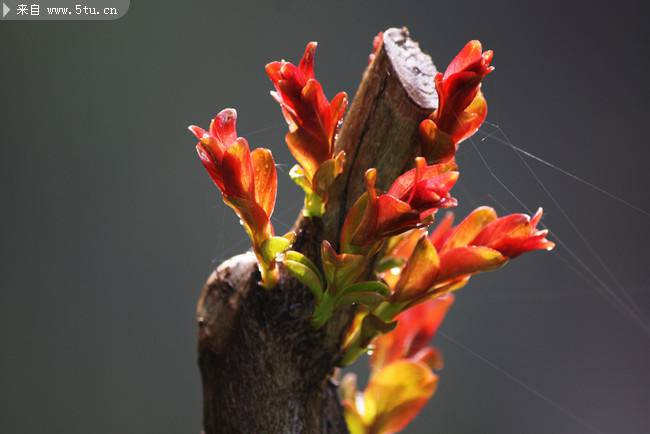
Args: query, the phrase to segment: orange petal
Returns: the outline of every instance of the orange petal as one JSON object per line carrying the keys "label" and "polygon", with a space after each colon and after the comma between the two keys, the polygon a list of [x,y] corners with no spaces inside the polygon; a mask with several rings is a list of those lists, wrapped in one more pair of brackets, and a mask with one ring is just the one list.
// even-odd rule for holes
{"label": "orange petal", "polygon": [[406,301],[419,295],[425,292],[433,286],[439,271],[441,263],[436,250],[426,236],[423,236],[416,246],[414,251],[400,275],[393,298],[398,301]]}
{"label": "orange petal", "polygon": [[369,384],[363,394],[364,404],[363,419],[366,425],[370,426],[369,432],[376,433],[393,433],[402,430],[419,412],[433,394],[437,386],[438,378],[425,363],[402,360],[388,365],[371,377]]}
{"label": "orange petal", "polygon": [[[418,229],[415,229],[389,239],[388,243],[386,259],[397,259],[405,262],[412,254],[418,242],[422,236],[426,234],[426,229],[422,228]],[[401,273],[402,266],[398,266],[389,269],[380,274],[382,278],[390,288],[395,289]],[[394,243],[392,246],[389,244]]]}
{"label": "orange petal", "polygon": [[220,165],[226,148],[219,138],[212,136],[204,129],[195,125],[190,125],[188,128],[195,136],[199,140],[199,144],[201,144],[205,153],[209,154],[212,160],[215,164]]}
{"label": "orange petal", "polygon": [[329,113],[329,103],[326,98],[321,85],[319,81],[315,79],[309,79],[301,92],[301,100],[312,113],[313,119],[313,125],[310,125],[310,128],[320,133],[323,137],[327,137],[327,127],[325,118]]}
{"label": "orange petal", "polygon": [[481,91],[479,91],[471,103],[460,115],[458,119],[458,128],[454,131],[453,138],[454,142],[457,144],[473,135],[479,128],[487,117],[487,103]]}
{"label": "orange petal", "polygon": [[406,198],[407,194],[410,192],[416,182],[416,178],[419,180],[433,178],[443,174],[457,169],[456,163],[452,161],[444,163],[423,166],[419,163],[420,159],[416,159],[416,165],[420,165],[420,166],[406,172],[399,176],[393,183],[388,191],[389,194],[398,198]]}
{"label": "orange petal", "polygon": [[314,137],[308,133],[305,129],[299,128],[286,134],[285,140],[292,155],[304,170],[305,174],[310,181],[312,180],[320,164],[319,159],[314,154],[312,146],[314,142]]}
{"label": "orange petal", "polygon": [[392,256],[396,258],[407,260],[412,254],[417,244],[425,232],[425,229],[416,229],[408,232],[393,249],[390,254]]}
{"label": "orange petal", "polygon": [[189,127],[188,125],[188,129],[199,141],[203,140],[205,135],[208,135],[208,132],[204,129],[198,126],[194,125],[190,125]]}
{"label": "orange petal", "polygon": [[196,150],[199,157],[204,167],[215,184],[223,193],[224,187],[222,176],[214,159],[214,158],[200,141],[196,146]]}
{"label": "orange petal", "polygon": [[420,211],[424,211],[446,207],[454,206],[457,204],[456,199],[450,196],[449,192],[458,180],[459,172],[455,171],[450,171],[427,179],[423,179],[415,184],[412,197],[410,198],[409,203],[413,208]]}
{"label": "orange petal", "polygon": [[239,138],[225,151],[222,163],[222,173],[225,190],[224,195],[254,200],[254,182],[253,171],[249,146],[245,138]]}
{"label": "orange petal", "polygon": [[212,121],[209,128],[210,134],[220,140],[227,149],[237,138],[236,127],[237,114],[236,109],[228,108],[219,112]]}
{"label": "orange petal", "polygon": [[249,236],[253,242],[254,247],[261,248],[262,242],[273,235],[273,228],[265,211],[255,202],[246,198],[230,197],[224,196],[223,201],[235,211],[242,221],[245,228]]}
{"label": "orange petal", "polygon": [[428,344],[437,331],[454,302],[454,296],[450,294],[427,298],[428,299],[403,311],[398,317],[398,325],[395,331],[400,335],[399,339],[403,341],[405,352],[403,357],[412,357]]}
{"label": "orange petal", "polygon": [[334,136],[337,130],[338,126],[342,119],[348,104],[348,98],[346,92],[340,92],[331,99],[330,106],[331,116],[329,128],[329,134],[330,146],[332,146],[334,142]]}
{"label": "orange petal", "polygon": [[367,192],[362,195],[353,205],[346,216],[341,233],[341,247],[342,252],[352,252],[353,246],[364,247],[373,241],[376,233],[378,213],[378,199],[375,186],[377,174],[376,169],[372,168],[366,171],[365,177]]}
{"label": "orange petal", "polygon": [[314,41],[312,41],[307,44],[303,56],[300,61],[298,68],[305,78],[307,80],[314,78],[314,63],[315,51],[317,47],[318,43]]}
{"label": "orange petal", "polygon": [[419,222],[419,213],[412,209],[410,205],[389,194],[383,194],[378,197],[377,206],[377,235],[381,237],[396,234],[412,228],[415,228]]}
{"label": "orange petal", "polygon": [[473,211],[460,223],[455,227],[445,242],[441,252],[444,252],[457,247],[465,246],[471,243],[478,234],[490,223],[497,219],[497,215],[493,208],[485,206],[477,208]]}
{"label": "orange petal", "polygon": [[505,264],[508,260],[498,251],[487,247],[479,246],[468,246],[464,247],[458,247],[447,251],[440,256],[440,272],[437,278],[438,282],[443,282],[451,279],[455,279],[461,276],[493,270]]}
{"label": "orange petal", "polygon": [[254,180],[255,200],[264,210],[268,216],[271,216],[275,204],[277,188],[277,175],[274,160],[270,150],[263,148],[257,148],[251,154],[252,165],[254,176]]}
{"label": "orange petal", "polygon": [[437,250],[441,250],[442,247],[447,238],[450,234],[454,219],[454,214],[451,212],[447,212],[440,223],[436,227],[429,236],[429,239]]}
{"label": "orange petal", "polygon": [[380,370],[385,366],[400,359],[404,359],[404,347],[403,342],[400,342],[400,337],[396,331],[400,327],[400,323],[398,322],[396,327],[393,331],[377,336],[371,343],[372,352],[370,360],[370,368],[372,372]]}
{"label": "orange petal", "polygon": [[439,129],[436,123],[430,119],[425,119],[420,123],[419,127],[422,149],[422,153],[426,158],[429,163],[436,163],[447,160],[453,157],[456,150],[456,146],[451,135]]}
{"label": "orange petal", "polygon": [[444,79],[467,68],[481,59],[482,51],[482,46],[479,40],[470,40],[461,50],[450,63],[446,69],[443,78]]}

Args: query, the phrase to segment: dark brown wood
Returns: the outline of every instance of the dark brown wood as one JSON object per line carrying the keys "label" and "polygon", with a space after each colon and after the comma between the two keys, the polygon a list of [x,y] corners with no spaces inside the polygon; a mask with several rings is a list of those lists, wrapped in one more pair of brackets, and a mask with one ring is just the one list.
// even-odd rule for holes
{"label": "dark brown wood", "polygon": [[204,315],[210,315],[203,302],[200,308],[199,361],[203,382],[204,406],[204,429],[206,433],[335,433],[346,432],[333,384],[328,380],[338,351],[325,345],[325,331],[314,331],[309,324],[309,316],[314,304],[309,293],[284,276],[282,290],[268,291],[257,284],[259,276],[253,254],[243,254],[235,257],[223,264],[205,285],[202,298],[217,305],[225,320],[223,325],[218,321],[212,324],[215,333],[206,330],[209,322]]}
{"label": "dark brown wood", "polygon": [[[309,322],[314,303],[311,294],[282,270],[279,283],[272,291],[261,288],[254,255],[247,253],[232,258],[220,265],[211,275],[202,290],[197,309],[199,363],[203,385],[204,409],[204,433],[347,433],[332,374],[341,356],[340,345],[353,313],[351,308],[338,311],[322,330],[314,331]],[[433,80],[435,69],[431,61],[408,36],[407,29],[389,29],[384,34],[383,47],[366,70],[336,143],[336,148],[345,150],[348,156],[346,170],[337,180],[324,220],[300,217],[294,226],[298,236],[293,247],[319,264],[319,246],[324,237],[337,244],[339,231],[346,211],[363,191],[363,175],[368,168],[375,167],[379,170],[379,186],[384,187],[412,165],[412,160],[419,153],[418,124],[435,108],[436,102]]]}

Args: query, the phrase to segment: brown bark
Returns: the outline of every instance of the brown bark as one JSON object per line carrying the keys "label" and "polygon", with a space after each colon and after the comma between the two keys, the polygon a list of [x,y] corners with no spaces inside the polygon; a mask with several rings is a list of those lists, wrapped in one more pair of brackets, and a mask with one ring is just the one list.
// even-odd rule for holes
{"label": "brown bark", "polygon": [[[347,431],[331,376],[341,356],[339,349],[343,335],[352,317],[352,309],[342,309],[318,332],[308,324],[314,303],[311,294],[282,271],[279,285],[269,291],[258,285],[259,276],[253,254],[247,253],[234,257],[220,265],[211,275],[203,288],[197,308],[199,364],[203,382],[204,410],[204,433],[343,433]],[[416,43],[409,39],[407,29],[389,29],[384,34],[384,45],[366,70],[336,142],[336,150],[345,150],[347,155],[346,171],[335,182],[324,220],[299,217],[295,227],[297,238],[293,247],[319,263],[319,245],[324,238],[336,244],[343,219],[347,210],[364,190],[363,175],[370,166],[378,169],[378,187],[386,187],[399,174],[412,167],[413,159],[419,152],[418,125],[435,107],[437,102],[433,81],[434,67],[429,56],[422,53]]]}

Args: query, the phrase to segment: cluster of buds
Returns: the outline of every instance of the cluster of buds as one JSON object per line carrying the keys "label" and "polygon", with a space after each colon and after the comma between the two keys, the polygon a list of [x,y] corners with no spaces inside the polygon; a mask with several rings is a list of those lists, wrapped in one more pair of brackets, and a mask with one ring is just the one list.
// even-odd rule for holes
{"label": "cluster of buds", "polygon": [[[311,289],[317,300],[313,321],[314,327],[320,327],[329,319],[336,308],[342,305],[354,303],[372,310],[385,302],[390,294],[389,288],[380,280],[364,280],[372,266],[370,262],[388,237],[417,228],[428,226],[438,209],[456,205],[456,200],[448,194],[458,178],[454,163],[427,165],[424,158],[418,157],[415,161],[415,168],[398,177],[386,193],[379,194],[376,188],[376,169],[369,169],[366,173],[366,191],[351,207],[345,219],[340,238],[341,253],[337,253],[327,240],[323,242],[321,254],[323,273],[319,272],[317,266],[297,252],[291,252],[293,260],[287,256],[284,263],[290,273]],[[306,272],[306,265],[312,272]]]}
{"label": "cluster of buds", "polygon": [[274,229],[270,220],[275,204],[277,185],[277,174],[272,154],[268,149],[258,148],[251,152],[247,140],[237,136],[236,127],[237,112],[233,109],[223,109],[211,122],[208,130],[193,125],[188,128],[199,141],[195,147],[199,157],[209,175],[222,194],[223,201],[235,211],[251,240],[254,252],[257,256],[263,284],[267,287],[272,287],[277,280],[277,271],[275,261],[275,254],[289,247],[291,236],[283,237],[274,237]]}
{"label": "cluster of buds", "polygon": [[286,61],[278,61],[270,63],[266,66],[266,72],[276,88],[271,94],[280,105],[289,130],[285,138],[290,151],[298,163],[291,171],[291,177],[305,192],[304,215],[321,217],[324,212],[329,188],[335,179],[343,170],[345,155],[342,151],[334,156],[334,142],[338,128],[347,106],[347,96],[345,92],[338,93],[331,101],[327,100],[320,83],[314,76],[314,56],[317,42],[309,42],[298,66]]}
{"label": "cluster of buds", "polygon": [[480,89],[482,79],[495,69],[490,64],[494,53],[490,50],[483,52],[480,41],[469,41],[448,66],[444,73],[437,73],[434,80],[438,96],[438,108],[426,119],[421,122],[420,127],[423,154],[429,162],[440,162],[453,158],[459,143],[471,136],[476,132],[487,116],[487,103]]}
{"label": "cluster of buds", "polygon": [[366,351],[372,339],[392,324],[400,313],[432,298],[447,294],[466,285],[472,275],[497,269],[507,263],[511,259],[531,250],[551,250],[555,244],[546,239],[547,231],[536,229],[542,214],[541,208],[532,218],[524,214],[513,214],[499,218],[491,207],[479,207],[457,225],[453,227],[453,214],[449,213],[429,236],[425,229],[416,229],[390,239],[386,244],[376,271],[382,282],[389,288],[388,293],[380,303],[359,311],[345,341],[346,354],[342,364],[350,364]]}
{"label": "cluster of buds", "polygon": [[351,434],[388,434],[400,431],[416,416],[434,393],[438,382],[438,377],[435,372],[442,369],[443,363],[441,354],[436,348],[428,346],[453,302],[453,295],[449,294],[425,302],[400,314],[395,329],[376,338],[373,344],[373,351],[370,361],[371,374],[367,386],[363,392],[357,391],[356,376],[350,372],[343,378],[340,388],[347,425]]}
{"label": "cluster of buds", "polygon": [[380,262],[379,273],[390,292],[379,304],[359,310],[344,342],[346,353],[342,364],[349,364],[366,351],[371,350],[371,374],[368,386],[363,393],[357,392],[355,381],[349,376],[342,383],[346,419],[351,433],[391,433],[399,431],[413,419],[435,391],[438,376],[433,372],[443,368],[441,353],[427,344],[440,325],[453,300],[451,292],[465,285],[473,274],[493,270],[503,265],[510,259],[532,250],[551,250],[555,244],[546,239],[547,231],[536,229],[542,214],[541,208],[532,218],[524,214],[514,214],[499,218],[491,207],[482,207],[475,210],[458,225],[453,226],[453,214],[449,213],[429,236],[425,229],[415,229],[390,239],[385,246],[385,255]]}
{"label": "cluster of buds", "polygon": [[[193,125],[189,128],[199,141],[195,149],[226,204],[236,212],[251,240],[265,287],[272,288],[278,280],[277,260],[313,293],[315,304],[312,326],[321,328],[339,306],[357,305],[357,313],[344,339],[341,366],[347,365],[372,348],[371,375],[366,390],[358,392],[351,376],[343,380],[342,393],[349,430],[354,434],[398,432],[414,418],[434,392],[442,359],[437,349],[427,346],[454,300],[451,292],[467,284],[472,275],[501,267],[511,259],[531,250],[551,250],[555,244],[546,239],[547,231],[537,228],[542,215],[541,209],[533,216],[516,214],[500,217],[489,207],[479,207],[454,227],[454,216],[449,212],[429,235],[428,230],[438,210],[457,205],[450,192],[460,176],[454,159],[458,144],[476,132],[486,117],[488,107],[480,88],[482,79],[492,71],[492,51],[483,52],[479,41],[470,41],[443,72],[435,76],[439,107],[419,124],[422,156],[415,159],[414,168],[399,176],[385,193],[376,188],[377,170],[369,169],[365,175],[366,190],[349,209],[342,226],[337,252],[327,240],[323,241],[318,265],[298,251],[289,250],[295,234],[275,236],[271,220],[277,189],[277,175],[271,151],[260,147],[251,152],[247,141],[236,134],[236,113],[232,108],[221,111],[206,130]],[[286,61],[268,63],[265,69],[275,88],[274,95],[290,128],[285,140],[297,163],[289,175],[305,192],[304,216],[321,218],[326,211],[329,188],[345,166],[345,153],[334,154],[334,143],[348,100],[342,91],[329,102],[314,75],[315,42],[309,43],[298,66]],[[375,38],[370,62],[381,49],[381,34]]]}
{"label": "cluster of buds", "polygon": [[[312,289],[317,301],[313,322],[316,327],[322,326],[339,305],[353,302],[361,307],[346,340],[347,351],[343,364],[349,364],[365,351],[373,338],[389,329],[399,313],[433,296],[455,290],[466,284],[472,274],[499,268],[510,258],[529,250],[551,248],[553,244],[545,239],[546,232],[535,229],[542,211],[531,218],[520,213],[497,220],[494,210],[480,207],[456,228],[451,228],[451,217],[447,217],[429,238],[425,229],[431,225],[438,210],[455,206],[458,202],[449,194],[459,177],[454,157],[457,144],[473,134],[484,120],[487,110],[480,86],[482,78],[493,70],[490,65],[492,51],[482,52],[479,41],[470,41],[452,61],[444,74],[440,73],[435,78],[440,107],[421,123],[424,157],[416,158],[414,168],[399,176],[385,193],[378,192],[376,186],[377,171],[371,168],[365,174],[366,190],[349,209],[341,230],[338,254],[326,240],[321,251],[323,274],[316,265],[296,252],[292,252],[293,259],[285,262],[290,273]],[[373,266],[373,258],[381,252],[376,278],[367,270]],[[382,47],[379,39],[375,38],[373,53]]]}

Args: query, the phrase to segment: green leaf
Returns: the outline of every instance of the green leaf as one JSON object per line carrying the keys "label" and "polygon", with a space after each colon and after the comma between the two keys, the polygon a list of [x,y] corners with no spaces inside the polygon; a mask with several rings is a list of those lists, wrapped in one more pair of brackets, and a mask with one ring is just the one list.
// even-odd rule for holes
{"label": "green leaf", "polygon": [[334,299],[326,292],[317,302],[312,318],[311,322],[312,326],[316,329],[320,329],[331,317],[334,311],[335,306],[334,303]]}
{"label": "green leaf", "polygon": [[284,255],[285,259],[301,263],[302,264],[311,269],[311,271],[319,277],[321,284],[321,286],[325,286],[325,280],[321,273],[319,269],[311,260],[301,253],[293,250],[287,250]]}
{"label": "green leaf", "polygon": [[410,302],[401,302],[391,301],[389,302],[383,303],[374,310],[373,313],[376,316],[385,321],[391,321],[401,312],[406,309]]}
{"label": "green leaf", "polygon": [[303,215],[307,217],[322,217],[325,211],[325,204],[322,199],[318,194],[314,193],[307,193],[306,191],[305,195],[304,204]]}
{"label": "green leaf", "polygon": [[261,252],[265,262],[270,263],[275,260],[277,256],[285,251],[289,248],[291,244],[290,240],[284,237],[275,236],[265,240],[262,245]]}
{"label": "green leaf", "polygon": [[285,258],[283,263],[290,274],[310,289],[316,299],[319,300],[323,297],[323,287],[320,276],[316,273],[308,266],[303,263]]}
{"label": "green leaf", "polygon": [[323,199],[312,187],[312,183],[306,175],[304,170],[300,165],[296,164],[292,168],[289,173],[291,179],[303,190],[305,194],[303,214],[307,217],[322,217],[325,211],[325,204]]}
{"label": "green leaf", "polygon": [[348,304],[351,302],[345,300],[350,300],[354,301],[354,296],[362,294],[376,294],[379,299],[383,300],[390,295],[391,292],[387,285],[379,281],[363,281],[365,282],[360,282],[347,287],[340,291],[337,297],[337,304]]}
{"label": "green leaf", "polygon": [[361,304],[372,308],[376,306],[380,303],[386,300],[385,296],[375,292],[354,292],[341,296],[337,297],[337,306],[349,304]]}
{"label": "green leaf", "polygon": [[328,241],[324,240],[322,244],[321,253],[322,263],[325,276],[330,288],[337,292],[349,286],[357,280],[360,276],[366,272],[366,264],[367,259],[365,256],[352,254],[337,254]]}

